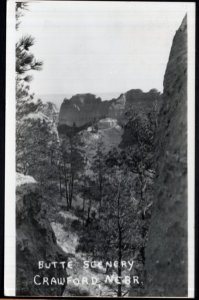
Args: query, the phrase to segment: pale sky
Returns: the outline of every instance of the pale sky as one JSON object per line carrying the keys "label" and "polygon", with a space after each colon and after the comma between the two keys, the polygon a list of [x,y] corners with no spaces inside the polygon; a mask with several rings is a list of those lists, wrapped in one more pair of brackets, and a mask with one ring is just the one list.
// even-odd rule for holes
{"label": "pale sky", "polygon": [[163,86],[163,79],[174,35],[187,11],[187,3],[166,2],[162,3],[136,2],[100,2],[38,1],[37,3],[31,2],[28,10],[22,18],[20,27],[17,33],[17,38],[28,33],[36,38],[32,51],[36,57],[44,62],[43,70],[39,72],[33,72],[34,78],[30,85],[31,91],[37,94],[72,94],[89,92],[103,97],[103,93],[112,93],[116,96],[131,89],[141,89],[145,91],[155,88],[162,92]]}

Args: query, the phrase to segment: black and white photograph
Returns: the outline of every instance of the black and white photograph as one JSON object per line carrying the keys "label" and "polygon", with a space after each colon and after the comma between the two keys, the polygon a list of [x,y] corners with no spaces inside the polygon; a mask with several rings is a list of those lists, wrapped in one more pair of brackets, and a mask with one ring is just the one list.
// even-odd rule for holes
{"label": "black and white photograph", "polygon": [[6,129],[5,218],[5,282],[4,291],[6,296],[41,296],[86,297],[181,297],[190,298],[194,296],[194,185],[195,45],[195,2],[75,1],[44,1],[7,1]]}

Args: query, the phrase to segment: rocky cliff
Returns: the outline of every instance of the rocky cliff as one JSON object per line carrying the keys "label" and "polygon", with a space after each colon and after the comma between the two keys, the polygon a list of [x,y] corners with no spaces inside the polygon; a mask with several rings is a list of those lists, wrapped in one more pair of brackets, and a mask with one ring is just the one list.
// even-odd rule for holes
{"label": "rocky cliff", "polygon": [[141,90],[137,89],[133,89],[122,94],[116,99],[102,101],[101,98],[96,98],[96,96],[92,94],[78,94],[74,96],[70,99],[65,99],[62,104],[60,109],[59,118],[59,126],[64,126],[62,125],[71,126],[76,125],[74,126],[80,127],[90,123],[96,120],[107,118],[117,119],[121,123],[125,122],[125,112],[131,108],[139,110],[145,110],[151,109],[152,105],[155,101],[160,99],[160,94],[157,90],[153,89],[146,93]]}
{"label": "rocky cliff", "polygon": [[187,296],[187,21],[185,16],[180,27],[175,34],[164,79],[164,83],[163,102],[159,117],[159,129],[157,135],[157,154],[156,161],[158,161],[157,170],[158,173],[155,185],[155,190],[154,203],[148,242],[146,249],[147,296]]}
{"label": "rocky cliff", "polygon": [[107,115],[107,111],[108,107],[107,102],[108,101],[102,102],[101,98],[96,98],[96,96],[92,94],[78,94],[74,96],[70,99],[71,100],[65,99],[61,106],[60,110],[59,119],[59,125],[65,124],[65,125],[69,126],[73,126],[74,124],[78,127],[82,126],[86,124],[95,119],[99,119]]}

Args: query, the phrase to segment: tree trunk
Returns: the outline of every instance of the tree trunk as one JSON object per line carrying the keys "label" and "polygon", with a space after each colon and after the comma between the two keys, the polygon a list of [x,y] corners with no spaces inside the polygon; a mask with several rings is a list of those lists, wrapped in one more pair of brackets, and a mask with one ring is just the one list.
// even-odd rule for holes
{"label": "tree trunk", "polygon": [[65,161],[64,164],[64,172],[65,186],[65,196],[67,203],[67,211],[69,208],[69,204],[68,189],[68,184],[66,174],[66,170]]}
{"label": "tree trunk", "polygon": [[50,153],[50,161],[52,167],[53,164],[53,150],[51,148]]}
{"label": "tree trunk", "polygon": [[61,187],[62,189],[61,175],[61,169],[59,165],[59,185],[60,197],[62,197],[62,192]]}
{"label": "tree trunk", "polygon": [[85,197],[83,197],[83,205],[82,210],[84,213],[85,205]]}
{"label": "tree trunk", "polygon": [[85,225],[85,217],[84,213],[85,207],[85,198],[83,195],[83,205],[82,210],[83,214],[82,219],[83,217],[83,228]]}
{"label": "tree trunk", "polygon": [[117,272],[119,284],[118,285],[117,296],[120,297],[122,296],[122,277],[121,263],[122,257],[122,231],[120,221],[120,186],[119,184],[118,190],[117,207],[118,229],[118,272]]}
{"label": "tree trunk", "polygon": [[71,173],[70,183],[69,190],[69,205],[70,209],[72,206],[73,196],[74,182],[74,175],[75,174]]}
{"label": "tree trunk", "polygon": [[101,210],[102,202],[102,177],[100,173],[99,180],[99,200],[100,208]]}
{"label": "tree trunk", "polygon": [[90,223],[90,218],[91,204],[91,199],[89,199],[89,204],[87,214],[86,226],[87,225]]}
{"label": "tree trunk", "polygon": [[122,295],[122,277],[121,279],[122,273],[121,268],[122,252],[122,238],[121,229],[119,225],[118,232],[119,234],[118,239],[119,237],[118,242],[118,282],[119,280],[117,295],[119,297],[123,296]]}

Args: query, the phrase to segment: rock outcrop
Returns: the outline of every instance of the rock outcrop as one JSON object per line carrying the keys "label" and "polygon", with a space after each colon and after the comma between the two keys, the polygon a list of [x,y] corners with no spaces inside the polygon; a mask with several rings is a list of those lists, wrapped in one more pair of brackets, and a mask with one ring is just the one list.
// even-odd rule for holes
{"label": "rock outcrop", "polygon": [[82,126],[93,121],[94,119],[98,119],[102,118],[107,115],[108,104],[107,101],[103,102],[102,102],[101,98],[96,98],[96,96],[92,94],[78,94],[74,96],[70,99],[71,100],[65,99],[61,106],[60,110],[59,119],[59,125],[60,125],[64,124],[68,126],[72,126],[74,125],[78,127]]}
{"label": "rock outcrop", "polygon": [[146,261],[147,283],[146,292],[147,296],[172,296],[185,297],[187,294],[187,199],[187,21],[185,16],[180,27],[175,34],[164,79],[163,103],[160,111],[159,120],[159,129],[157,135],[157,171],[158,173],[154,189],[155,190],[154,203],[148,241],[146,249]]}
{"label": "rock outcrop", "polygon": [[59,127],[66,126],[70,126],[70,127],[74,125],[79,128],[88,124],[92,123],[93,121],[103,119],[107,117],[109,118],[116,119],[121,123],[125,123],[125,112],[131,108],[138,110],[150,110],[154,101],[159,100],[160,98],[160,94],[157,90],[153,89],[146,93],[141,90],[137,89],[132,89],[121,95],[116,99],[102,101],[101,98],[96,98],[96,96],[92,94],[78,94],[74,96],[70,99],[65,99],[61,106],[59,116]]}
{"label": "rock outcrop", "polygon": [[18,180],[18,184],[16,192],[16,253],[16,296],[61,296],[64,290],[64,285],[38,285],[34,284],[34,275],[40,275],[37,279],[41,283],[43,277],[49,277],[49,281],[53,277],[66,277],[66,272],[62,269],[38,269],[38,262],[41,261],[49,262],[58,261],[66,261],[67,259],[66,255],[56,243],[56,238],[46,214],[47,209],[46,204],[41,194],[37,184],[32,177],[18,174],[17,178]]}

